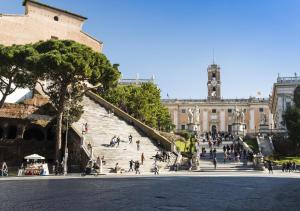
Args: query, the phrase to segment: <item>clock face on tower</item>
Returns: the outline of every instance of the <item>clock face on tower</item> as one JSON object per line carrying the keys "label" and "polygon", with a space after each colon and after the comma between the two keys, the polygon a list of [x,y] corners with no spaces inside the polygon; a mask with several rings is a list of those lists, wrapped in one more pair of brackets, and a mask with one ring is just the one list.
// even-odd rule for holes
{"label": "clock face on tower", "polygon": [[216,86],[217,85],[217,81],[216,80],[212,80],[211,82],[212,86]]}

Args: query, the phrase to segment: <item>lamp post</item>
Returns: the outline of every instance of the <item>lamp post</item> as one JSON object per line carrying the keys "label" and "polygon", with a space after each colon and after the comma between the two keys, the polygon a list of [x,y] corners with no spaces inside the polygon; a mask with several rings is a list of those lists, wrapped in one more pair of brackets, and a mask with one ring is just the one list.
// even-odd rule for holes
{"label": "lamp post", "polygon": [[67,175],[67,168],[68,152],[68,147],[67,149],[68,141],[68,136],[69,120],[69,112],[71,104],[71,95],[72,89],[70,85],[69,87],[68,85],[67,90],[69,97],[69,104],[67,108],[66,123],[66,127],[65,142],[64,159],[64,175]]}

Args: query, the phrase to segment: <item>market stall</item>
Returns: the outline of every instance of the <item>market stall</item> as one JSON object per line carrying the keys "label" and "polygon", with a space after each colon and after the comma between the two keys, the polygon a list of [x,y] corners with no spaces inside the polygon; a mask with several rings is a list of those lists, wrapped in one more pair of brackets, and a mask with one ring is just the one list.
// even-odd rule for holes
{"label": "market stall", "polygon": [[33,154],[25,157],[24,158],[27,162],[26,166],[24,169],[24,175],[49,175],[49,172],[48,165],[49,164],[45,163],[45,157],[41,156],[37,154]]}

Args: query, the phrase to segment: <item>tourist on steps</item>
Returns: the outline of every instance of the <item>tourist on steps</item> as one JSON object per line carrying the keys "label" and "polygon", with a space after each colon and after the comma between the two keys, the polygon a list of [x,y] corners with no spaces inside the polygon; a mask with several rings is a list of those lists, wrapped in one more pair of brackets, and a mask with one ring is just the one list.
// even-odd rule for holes
{"label": "tourist on steps", "polygon": [[117,147],[119,147],[120,141],[120,137],[118,136],[116,140],[117,144]]}
{"label": "tourist on steps", "polygon": [[133,171],[133,166],[134,162],[135,161],[131,160],[129,162],[129,167],[130,167],[128,171],[128,172]]}
{"label": "tourist on steps", "polygon": [[132,142],[132,138],[133,138],[131,134],[130,134],[128,138],[129,138],[129,144],[133,143]]}
{"label": "tourist on steps", "polygon": [[141,165],[143,165],[145,159],[144,154],[143,152],[141,155]]}
{"label": "tourist on steps", "polygon": [[156,161],[155,160],[154,168],[154,172],[155,176],[156,174],[159,175],[159,168]]}
{"label": "tourist on steps", "polygon": [[135,170],[136,174],[139,173],[140,175],[140,169],[139,171],[140,165],[139,161],[136,161],[135,164]]}
{"label": "tourist on steps", "polygon": [[141,150],[140,149],[140,140],[138,140],[136,141],[137,147],[137,151]]}

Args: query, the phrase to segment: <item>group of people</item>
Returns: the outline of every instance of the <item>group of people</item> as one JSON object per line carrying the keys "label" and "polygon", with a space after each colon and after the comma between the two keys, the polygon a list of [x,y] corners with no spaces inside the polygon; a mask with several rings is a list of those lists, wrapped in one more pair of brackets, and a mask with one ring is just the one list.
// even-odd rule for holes
{"label": "group of people", "polygon": [[214,133],[212,132],[206,132],[204,135],[203,142],[207,141],[212,140],[213,143],[215,144],[219,144],[226,140],[228,141],[233,140],[233,137],[231,133],[219,132]]}
{"label": "group of people", "polygon": [[[128,172],[133,171],[135,171],[135,174],[140,174],[140,163],[137,159],[137,161],[130,160],[129,163],[129,168]],[[142,155],[142,163],[144,159],[143,157],[143,153]]]}
{"label": "group of people", "polygon": [[170,153],[166,151],[163,150],[161,153],[157,152],[155,156],[153,157],[155,157],[155,161],[165,162],[169,162],[170,160]]}
{"label": "group of people", "polygon": [[248,150],[244,149],[243,145],[239,143],[235,143],[228,145],[229,144],[223,146],[224,158],[224,162],[225,164],[226,160],[230,160],[234,159],[235,160],[233,161],[240,162],[240,159],[247,159],[250,161],[254,160],[253,159],[253,152],[252,152]]}
{"label": "group of people", "polygon": [[287,162],[282,163],[282,172],[295,172],[297,169],[296,163],[294,162],[289,161]]}
{"label": "group of people", "polygon": [[117,137],[118,136],[113,136],[113,137],[110,142],[109,146],[112,147],[117,146],[115,147],[119,147],[120,142],[121,140],[119,136]]}

